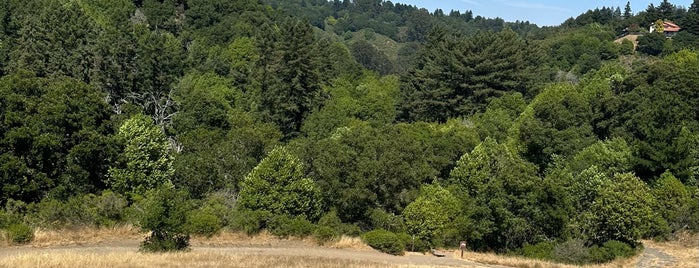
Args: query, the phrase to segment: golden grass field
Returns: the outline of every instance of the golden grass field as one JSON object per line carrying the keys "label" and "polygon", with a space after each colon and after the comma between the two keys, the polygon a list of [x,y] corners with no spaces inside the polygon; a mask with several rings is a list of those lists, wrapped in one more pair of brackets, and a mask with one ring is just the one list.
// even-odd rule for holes
{"label": "golden grass field", "polygon": [[[203,267],[336,267],[340,268],[363,267],[517,267],[525,268],[546,267],[575,267],[573,266],[521,258],[484,253],[465,252],[464,260],[460,260],[460,251],[452,250],[453,254],[443,258],[415,253],[408,253],[404,256],[392,256],[374,251],[357,238],[345,237],[321,247],[310,239],[279,239],[265,233],[252,237],[242,234],[226,232],[211,238],[192,238],[192,250],[185,252],[152,254],[138,253],[138,244],[146,235],[130,225],[105,229],[83,229],[52,231],[46,230],[36,230],[34,241],[27,245],[17,246],[8,244],[7,239],[0,240],[0,267],[190,267],[194,268]],[[671,267],[699,267],[699,235],[685,235],[671,242],[644,241],[645,247],[664,252],[674,258]],[[611,263],[585,267],[636,267],[640,255],[630,259],[618,260]]]}

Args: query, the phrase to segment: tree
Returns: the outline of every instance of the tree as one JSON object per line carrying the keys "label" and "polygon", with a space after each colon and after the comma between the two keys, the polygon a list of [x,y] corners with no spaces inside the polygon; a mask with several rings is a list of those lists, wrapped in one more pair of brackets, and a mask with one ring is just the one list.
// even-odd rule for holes
{"label": "tree", "polygon": [[611,127],[614,134],[624,137],[632,148],[634,157],[634,173],[646,180],[650,180],[668,170],[684,183],[691,185],[696,184],[695,170],[699,164],[697,154],[699,127],[696,122],[699,97],[695,89],[699,78],[699,65],[697,61],[697,53],[685,50],[668,56],[661,60],[641,68],[625,80],[620,90],[621,102],[614,118],[615,124]]}
{"label": "tree", "polygon": [[542,234],[542,230],[530,217],[535,209],[536,200],[534,187],[541,181],[536,175],[536,168],[522,159],[503,144],[499,144],[493,139],[487,138],[469,153],[463,155],[449,176],[448,183],[454,188],[453,192],[461,193],[463,206],[471,207],[472,213],[470,217],[472,225],[461,227],[468,230],[469,244],[478,249],[493,249],[504,250],[518,248],[528,242],[534,242],[535,238]]}
{"label": "tree", "polygon": [[262,53],[264,57],[260,60],[266,65],[262,74],[262,85],[260,96],[259,111],[264,119],[276,123],[287,139],[298,136],[302,123],[308,114],[322,106],[323,102],[323,94],[319,72],[319,56],[315,52],[313,32],[311,26],[302,21],[294,19],[288,19],[278,26],[269,26],[273,31],[269,36],[265,36],[263,42],[267,42],[269,50]]}
{"label": "tree", "polygon": [[294,217],[302,216],[310,220],[315,220],[320,216],[322,204],[321,193],[313,180],[304,176],[302,163],[284,147],[277,147],[250,172],[240,184],[240,196],[238,202],[238,208],[243,210],[267,212],[273,215],[284,215]]}
{"label": "tree", "polygon": [[593,114],[588,99],[571,85],[557,84],[548,87],[533,100],[517,120],[510,135],[517,140],[517,146],[524,158],[537,165],[543,171],[551,162],[554,155],[566,158],[571,157],[577,152],[596,141],[591,124]]}
{"label": "tree", "polygon": [[584,233],[590,241],[600,245],[607,241],[616,240],[633,245],[638,243],[643,234],[658,217],[657,212],[653,210],[656,202],[646,184],[637,177],[630,173],[622,173],[615,176],[613,180],[598,187],[598,194],[583,217]]}
{"label": "tree", "polygon": [[694,13],[698,15],[699,15],[699,0],[694,0],[688,10],[689,12]]}
{"label": "tree", "polygon": [[104,94],[95,88],[72,78],[38,78],[26,72],[20,72],[0,78],[0,149],[0,181],[3,186],[0,190],[0,204],[10,198],[27,202],[38,201],[40,197],[47,196],[62,199],[78,193],[97,193],[105,188],[104,179],[108,168],[116,155],[115,145],[112,140],[113,130],[108,106],[104,101]]}
{"label": "tree", "polygon": [[145,198],[140,204],[144,212],[140,215],[139,222],[140,227],[145,231],[149,231],[150,235],[141,243],[140,247],[141,251],[150,252],[175,251],[185,250],[189,248],[189,242],[190,236],[186,226],[188,213],[192,208],[186,192],[178,190],[169,182],[166,182],[156,188],[148,190]]}
{"label": "tree", "polygon": [[630,1],[627,1],[627,2],[624,9],[623,18],[625,19],[629,19],[633,15],[632,12]]}
{"label": "tree", "polygon": [[669,224],[674,232],[687,227],[683,225],[684,223],[682,217],[688,213],[690,202],[694,202],[688,189],[670,172],[664,172],[655,183],[653,189],[653,194],[658,202],[658,212]]}
{"label": "tree", "polygon": [[569,163],[570,169],[573,173],[579,173],[595,165],[602,172],[611,177],[618,173],[628,172],[632,170],[633,160],[632,151],[624,139],[619,138],[616,138],[604,141],[600,141],[585,148],[580,151],[573,157]]}
{"label": "tree", "polygon": [[366,41],[360,40],[355,42],[350,46],[350,50],[356,61],[361,64],[366,68],[370,70],[375,71],[382,75],[385,75],[393,72],[393,67],[391,62],[385,54],[377,49],[372,45]]}
{"label": "tree", "polygon": [[499,33],[481,32],[470,38],[447,32],[443,29],[435,29],[429,37],[428,43],[419,52],[416,66],[405,74],[401,79],[402,84],[401,115],[403,120],[416,121],[420,120],[442,122],[455,117],[469,115],[482,110],[490,98],[501,96],[507,92],[518,92],[526,96],[534,95],[538,91],[536,81],[547,79],[545,75],[533,75],[547,72],[542,67],[541,61],[545,58],[538,46],[523,39],[511,30],[505,30]]}
{"label": "tree", "polygon": [[123,153],[118,164],[109,168],[108,184],[117,192],[122,194],[141,195],[145,194],[148,190],[156,188],[171,180],[174,173],[173,164],[173,158],[170,153],[169,142],[161,129],[154,124],[151,118],[142,114],[138,114],[125,121],[119,129],[117,137],[124,145]]}
{"label": "tree", "polygon": [[441,244],[437,241],[443,241],[448,232],[458,227],[457,220],[461,211],[459,200],[447,190],[437,184],[423,186],[420,196],[406,207],[403,214],[408,233],[415,236],[432,247]]}

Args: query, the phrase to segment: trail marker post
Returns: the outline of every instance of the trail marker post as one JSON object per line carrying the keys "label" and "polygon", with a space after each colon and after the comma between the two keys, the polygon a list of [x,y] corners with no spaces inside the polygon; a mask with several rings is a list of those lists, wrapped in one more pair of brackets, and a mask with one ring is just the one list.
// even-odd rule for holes
{"label": "trail marker post", "polygon": [[461,257],[463,260],[464,251],[466,248],[466,241],[461,241],[460,243]]}

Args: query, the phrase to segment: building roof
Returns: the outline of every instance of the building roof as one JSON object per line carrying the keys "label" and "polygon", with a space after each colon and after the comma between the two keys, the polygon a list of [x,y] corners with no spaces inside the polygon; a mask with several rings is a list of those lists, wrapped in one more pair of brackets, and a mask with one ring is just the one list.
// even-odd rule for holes
{"label": "building roof", "polygon": [[663,24],[664,32],[679,32],[681,28],[679,26],[672,22],[668,21],[664,21]]}

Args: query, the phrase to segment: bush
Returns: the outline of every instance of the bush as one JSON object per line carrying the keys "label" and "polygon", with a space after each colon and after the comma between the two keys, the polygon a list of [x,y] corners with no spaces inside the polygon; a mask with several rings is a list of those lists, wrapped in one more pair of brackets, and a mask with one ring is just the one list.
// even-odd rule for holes
{"label": "bush", "polygon": [[425,252],[429,251],[429,245],[422,240],[410,235],[406,233],[399,233],[397,235],[401,241],[404,246],[406,251],[417,252]]}
{"label": "bush", "polygon": [[141,244],[141,250],[148,252],[171,251],[188,249],[189,245],[189,233],[187,229],[187,213],[191,207],[187,192],[176,190],[171,183],[168,183],[156,189],[149,191],[146,199],[143,200],[143,213],[139,221],[141,228],[146,231],[151,231],[151,235]]}
{"label": "bush", "polygon": [[383,229],[388,230],[392,232],[401,232],[405,231],[405,229],[402,217],[391,213],[388,213],[381,209],[372,209],[369,216],[371,223],[373,229]]}
{"label": "bush", "polygon": [[611,261],[619,257],[627,258],[633,256],[635,253],[635,249],[629,245],[625,243],[615,240],[611,240],[604,243],[601,247],[593,246],[590,250],[590,261],[600,263]]}
{"label": "bush", "polygon": [[339,233],[334,229],[330,227],[326,226],[318,226],[313,233],[313,237],[318,241],[318,243],[322,245],[338,237]]}
{"label": "bush", "polygon": [[290,218],[285,215],[281,215],[272,218],[267,225],[267,228],[270,233],[276,236],[284,238],[291,236],[306,237],[312,234],[315,228],[314,224],[303,217]]}
{"label": "bush", "polygon": [[386,230],[382,229],[378,229],[365,233],[362,238],[369,246],[382,252],[394,255],[402,255],[405,247],[403,243],[396,234]]}
{"label": "bush", "polygon": [[552,259],[552,255],[555,245],[554,243],[545,241],[546,242],[541,242],[534,245],[525,245],[522,250],[522,255],[529,258],[548,260]]}
{"label": "bush", "polygon": [[238,210],[232,224],[231,228],[238,231],[242,231],[249,235],[257,234],[266,227],[267,223],[271,217],[271,213],[264,211]]}
{"label": "bush", "polygon": [[340,218],[337,216],[337,212],[333,210],[329,212],[322,216],[318,222],[317,226],[324,226],[329,227],[336,231],[338,234],[342,234],[352,236],[358,236],[362,233],[361,229],[357,226],[352,224],[342,223]]}
{"label": "bush", "polygon": [[553,248],[553,252],[552,256],[555,261],[572,264],[581,264],[586,263],[589,259],[590,255],[589,248],[586,247],[583,240],[577,239],[572,239],[557,245]]}
{"label": "bush", "polygon": [[10,224],[7,230],[8,234],[11,241],[15,243],[21,244],[30,242],[34,238],[34,234],[32,228],[25,224],[20,223]]}
{"label": "bush", "polygon": [[176,251],[185,250],[189,248],[189,240],[190,238],[188,234],[168,232],[158,231],[153,231],[149,237],[148,237],[141,243],[140,248],[142,251],[149,252]]}
{"label": "bush", "polygon": [[191,234],[202,235],[207,237],[211,237],[216,234],[219,233],[222,228],[221,221],[217,216],[207,212],[198,210],[191,213],[187,216],[187,225],[188,230]]}

